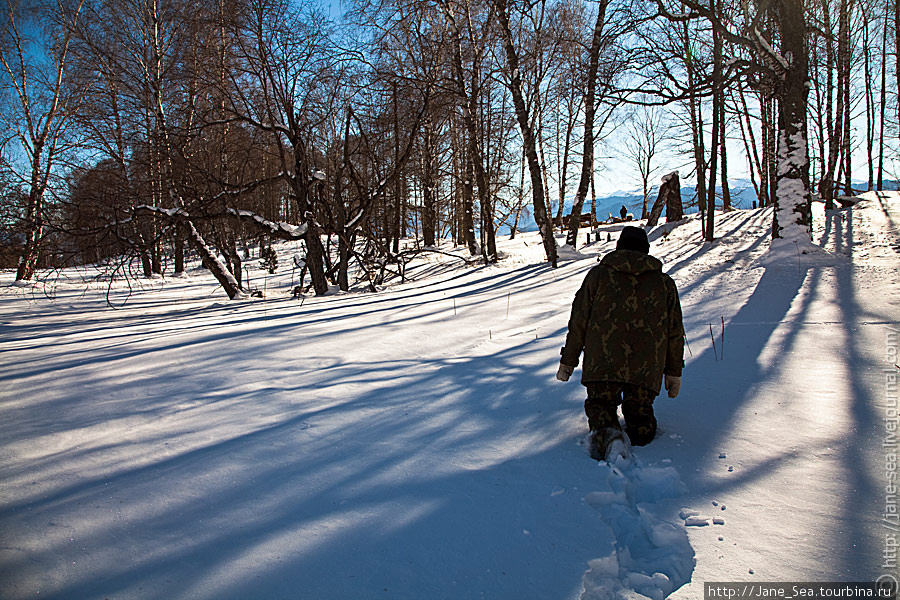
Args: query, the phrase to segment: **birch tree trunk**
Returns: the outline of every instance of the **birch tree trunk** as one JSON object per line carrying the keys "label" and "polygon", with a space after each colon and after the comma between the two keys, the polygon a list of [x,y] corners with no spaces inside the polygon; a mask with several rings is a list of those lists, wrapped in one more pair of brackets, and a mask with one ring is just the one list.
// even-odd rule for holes
{"label": "birch tree trunk", "polygon": [[598,7],[598,13],[593,35],[589,58],[587,86],[584,102],[585,106],[583,158],[579,183],[574,203],[569,220],[566,245],[576,248],[578,230],[580,223],[580,217],[593,173],[594,143],[594,129],[597,77],[599,66],[599,57],[603,40],[603,32],[609,0],[601,0]]}
{"label": "birch tree trunk", "polygon": [[530,115],[524,99],[520,63],[511,28],[507,0],[494,0],[502,33],[502,41],[506,55],[509,80],[507,84],[511,94],[518,122],[523,139],[523,146],[531,177],[534,217],[540,231],[547,260],[553,268],[557,268],[558,260],[557,247],[553,232],[553,226],[547,211],[542,170],[537,151],[537,140],[530,121]]}
{"label": "birch tree trunk", "polygon": [[696,94],[696,80],[695,65],[690,33],[687,21],[682,24],[682,41],[684,45],[684,58],[688,81],[688,99],[689,119],[691,127],[692,143],[694,154],[694,162],[696,174],[696,193],[701,212],[704,212],[704,205],[706,196],[704,135],[703,131],[702,108]]}
{"label": "birch tree trunk", "polygon": [[883,27],[881,59],[881,74],[880,105],[879,144],[876,189],[880,191],[883,187],[884,154],[885,138],[886,107],[887,69],[887,34],[890,22],[889,19],[889,11],[885,9],[885,17]]}
{"label": "birch tree trunk", "polygon": [[[481,249],[489,262],[495,262],[497,258],[495,234],[493,225],[490,194],[483,150],[480,140],[479,113],[479,98],[481,87],[481,62],[482,50],[472,30],[473,24],[469,3],[465,1],[464,16],[469,28],[473,55],[471,68],[466,68],[463,63],[462,40],[462,29],[455,13],[447,0],[440,0],[441,8],[449,24],[453,42],[453,73],[456,92],[460,101],[467,145],[466,152],[465,185],[469,193],[463,193],[463,230],[464,240],[473,256],[477,251],[474,227],[473,191],[477,187],[479,202],[482,207],[483,235],[488,247]],[[465,75],[470,72],[471,85],[467,85]]]}
{"label": "birch tree trunk", "polygon": [[[22,216],[26,227],[25,242],[17,267],[16,281],[31,280],[37,271],[44,235],[45,196],[53,170],[57,167],[62,134],[70,114],[65,103],[77,101],[70,94],[67,72],[72,31],[81,12],[83,0],[77,3],[68,15],[60,13],[57,20],[64,23],[62,31],[41,30],[43,23],[28,23],[28,17],[38,17],[37,10],[49,10],[53,9],[22,6],[9,0],[2,0],[3,6],[0,34],[4,39],[0,46],[0,67],[9,87],[10,111],[0,114],[0,123],[19,140],[22,154],[28,159],[28,172],[20,177],[28,183],[28,203]],[[45,47],[37,50],[31,47],[31,37],[36,34],[44,37]],[[35,10],[34,14],[26,15],[27,10]]]}
{"label": "birch tree trunk", "polygon": [[875,129],[874,116],[874,102],[873,84],[871,72],[871,53],[868,15],[863,14],[863,46],[864,80],[865,84],[863,90],[865,102],[866,128],[866,150],[868,170],[867,191],[873,191],[875,182],[874,151],[874,133]]}
{"label": "birch tree trunk", "polygon": [[720,124],[720,141],[721,165],[722,208],[725,212],[732,210],[730,189],[728,181],[726,141],[727,141],[726,130],[726,107],[724,90],[720,90],[720,99],[721,103],[720,114],[721,123]]}
{"label": "birch tree trunk", "polygon": [[423,129],[422,171],[423,199],[422,229],[424,246],[434,247],[436,243],[437,218],[435,193],[436,181],[434,158],[434,124],[432,118],[427,117]]}
{"label": "birch tree trunk", "polygon": [[[704,239],[711,243],[714,239],[715,208],[716,188],[716,175],[718,159],[718,149],[722,134],[720,129],[723,121],[721,114],[723,108],[722,79],[722,70],[723,52],[721,34],[717,28],[713,27],[712,33],[713,37],[713,67],[712,80],[713,86],[712,127],[709,166],[709,186],[707,190],[706,223]],[[714,17],[718,18],[720,10],[718,0],[710,0],[710,8]]]}
{"label": "birch tree trunk", "polygon": [[853,195],[851,178],[852,172],[851,127],[851,98],[850,93],[852,56],[850,22],[850,15],[852,7],[852,0],[841,0],[841,19],[839,52],[843,55],[843,75],[842,79],[843,87],[844,105],[843,128],[841,139],[841,148],[843,161],[844,191],[845,195]]}
{"label": "birch tree trunk", "polygon": [[781,33],[780,65],[782,69],[779,85],[779,138],[776,204],[773,219],[773,238],[809,243],[811,236],[811,199],[808,184],[809,155],[807,141],[808,60],[807,37],[807,27],[802,2],[786,2],[780,5],[776,15]]}

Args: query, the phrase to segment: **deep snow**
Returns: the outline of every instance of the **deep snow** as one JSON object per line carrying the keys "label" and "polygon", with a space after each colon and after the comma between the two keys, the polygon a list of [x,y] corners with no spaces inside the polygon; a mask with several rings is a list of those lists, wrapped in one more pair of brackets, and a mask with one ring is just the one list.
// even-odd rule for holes
{"label": "deep snow", "polygon": [[142,283],[129,298],[123,284],[110,293],[119,310],[106,307],[106,283],[85,283],[77,274],[25,288],[12,285],[12,272],[0,276],[0,596],[78,598],[573,598],[642,597],[702,598],[704,581],[861,581],[898,571],[884,551],[898,497],[886,491],[896,468],[896,386],[890,388],[900,329],[900,195],[869,196],[853,208],[816,214],[815,249],[801,255],[799,245],[768,252],[769,210],[738,211],[718,216],[716,243],[702,244],[696,217],[651,231],[652,249],[680,287],[689,347],[680,398],[657,398],[660,437],[615,466],[591,461],[584,446],[583,387],[553,379],[573,295],[597,256],[613,248],[604,235],[553,270],[545,266],[536,233],[500,243],[505,259],[495,267],[469,267],[435,254],[410,271],[415,280],[380,291],[292,300],[290,270],[252,279],[268,297],[229,302],[206,272]]}

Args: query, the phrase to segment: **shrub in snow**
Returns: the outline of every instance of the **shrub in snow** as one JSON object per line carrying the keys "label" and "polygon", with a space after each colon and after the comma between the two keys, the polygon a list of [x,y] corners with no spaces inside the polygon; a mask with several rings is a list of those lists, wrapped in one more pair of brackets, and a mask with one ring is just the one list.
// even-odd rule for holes
{"label": "shrub in snow", "polygon": [[260,266],[265,269],[271,274],[275,274],[277,269],[278,263],[277,252],[270,246],[260,250]]}

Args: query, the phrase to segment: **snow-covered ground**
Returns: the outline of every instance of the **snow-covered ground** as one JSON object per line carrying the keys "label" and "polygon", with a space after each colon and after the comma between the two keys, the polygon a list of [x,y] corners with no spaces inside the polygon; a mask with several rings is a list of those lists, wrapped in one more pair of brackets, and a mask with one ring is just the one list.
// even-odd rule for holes
{"label": "snow-covered ground", "polygon": [[[292,299],[292,272],[252,276],[267,298],[228,302],[205,271],[142,284],[118,310],[108,309],[105,283],[85,283],[72,272],[50,285],[12,286],[12,272],[0,277],[0,598],[390,598],[395,599],[702,598],[704,581],[867,581],[897,570],[888,546],[898,536],[896,375],[900,325],[900,195],[870,196],[851,209],[816,214],[815,253],[767,253],[770,210],[738,211],[719,216],[715,244],[702,244],[696,217],[651,231],[652,250],[680,286],[689,345],[683,388],[678,399],[658,398],[659,438],[615,465],[591,461],[584,446],[583,387],[554,380],[572,298],[587,270],[614,245],[605,236],[553,270],[543,265],[539,240],[532,233],[500,244],[506,259],[495,267],[472,267],[436,254],[410,271],[415,280],[380,291]],[[124,284],[109,293],[114,304],[127,300]]]}

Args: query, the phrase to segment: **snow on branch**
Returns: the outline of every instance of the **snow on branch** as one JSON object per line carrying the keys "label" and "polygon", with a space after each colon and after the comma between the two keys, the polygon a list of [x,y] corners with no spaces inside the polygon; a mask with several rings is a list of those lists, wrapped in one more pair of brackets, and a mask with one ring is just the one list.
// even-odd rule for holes
{"label": "snow on branch", "polygon": [[769,58],[769,63],[776,66],[774,70],[778,73],[779,77],[783,77],[790,69],[790,64],[764,37],[758,29],[754,27],[752,31],[755,43],[763,55]]}
{"label": "snow on branch", "polygon": [[304,223],[300,225],[294,225],[284,222],[278,222],[269,220],[257,214],[250,211],[234,209],[229,208],[225,211],[230,215],[239,219],[243,222],[249,222],[254,224],[276,238],[286,240],[294,240],[301,239],[306,233],[308,229],[308,225]]}
{"label": "snow on branch", "polygon": [[188,238],[194,247],[202,257],[203,262],[219,282],[231,300],[246,298],[246,294],[242,289],[240,284],[226,266],[205,242],[205,241],[192,222],[188,219],[187,223],[188,229]]}
{"label": "snow on branch", "polygon": [[278,239],[287,240],[301,240],[308,230],[308,224],[293,225],[285,222],[269,220],[251,211],[228,208],[223,213],[211,214],[205,214],[201,217],[192,216],[189,212],[182,208],[164,208],[147,205],[141,205],[134,208],[134,212],[141,212],[150,213],[170,219],[181,219],[189,221],[204,219],[227,217],[236,218],[243,222],[252,224],[261,230]]}
{"label": "snow on branch", "polygon": [[142,205],[134,208],[134,213],[145,212],[164,217],[170,220],[178,220],[187,226],[187,237],[191,244],[200,255],[204,264],[216,278],[230,299],[244,298],[246,294],[241,288],[240,283],[206,243],[202,236],[196,228],[188,212],[179,207],[169,209],[147,205]]}
{"label": "snow on branch", "polygon": [[165,208],[148,205],[139,205],[134,207],[133,211],[136,213],[141,212],[146,212],[174,219],[175,218],[181,218],[190,219],[190,215],[182,208]]}
{"label": "snow on branch", "polygon": [[[231,299],[246,297],[240,283],[206,243],[194,224],[195,219],[183,207],[165,208],[142,205],[134,208],[134,213],[149,213],[173,221],[177,220],[186,225],[189,241],[202,257],[204,263],[211,271]],[[287,223],[271,221],[250,211],[228,208],[225,212],[213,215],[203,215],[203,218],[236,218],[245,223],[250,223],[259,229],[278,239],[289,240],[301,239],[308,230],[308,224],[292,225]]]}

